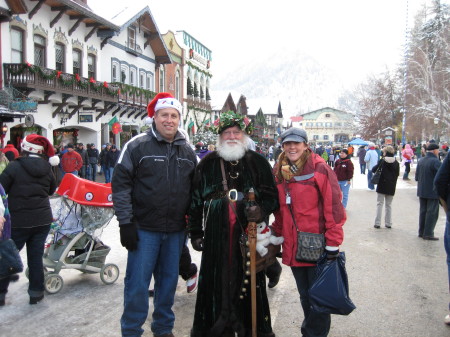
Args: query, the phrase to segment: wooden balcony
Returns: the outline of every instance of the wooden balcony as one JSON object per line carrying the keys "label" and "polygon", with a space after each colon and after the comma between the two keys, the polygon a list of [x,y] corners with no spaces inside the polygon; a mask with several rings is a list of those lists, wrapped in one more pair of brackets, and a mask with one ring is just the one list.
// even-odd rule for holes
{"label": "wooden balcony", "polygon": [[80,96],[92,99],[110,102],[118,102],[119,87],[103,82],[94,81],[68,73],[59,72],[53,69],[46,68],[42,68],[28,64],[9,64],[3,63],[4,73],[5,85],[9,85],[17,89],[42,90],[74,96]]}
{"label": "wooden balcony", "polygon": [[196,97],[192,96],[187,96],[187,98],[185,100],[188,106],[193,106],[196,108],[202,109],[210,111],[211,110],[211,106],[210,101]]}

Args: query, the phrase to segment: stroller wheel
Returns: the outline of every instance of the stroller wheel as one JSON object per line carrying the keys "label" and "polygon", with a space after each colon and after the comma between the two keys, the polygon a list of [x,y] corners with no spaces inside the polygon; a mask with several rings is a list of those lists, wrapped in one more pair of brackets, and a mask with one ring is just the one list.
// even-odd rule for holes
{"label": "stroller wheel", "polygon": [[105,264],[101,269],[100,273],[100,277],[102,281],[106,284],[112,284],[118,279],[119,275],[119,269],[117,265],[113,264]]}
{"label": "stroller wheel", "polygon": [[61,276],[57,274],[50,274],[52,273],[45,275],[44,286],[46,291],[51,294],[55,294],[61,290],[64,284],[64,282]]}
{"label": "stroller wheel", "polygon": [[[28,279],[29,277],[29,268],[27,267],[25,271],[25,275]],[[44,277],[47,273],[48,275],[48,269],[44,266],[43,268],[44,272]]]}

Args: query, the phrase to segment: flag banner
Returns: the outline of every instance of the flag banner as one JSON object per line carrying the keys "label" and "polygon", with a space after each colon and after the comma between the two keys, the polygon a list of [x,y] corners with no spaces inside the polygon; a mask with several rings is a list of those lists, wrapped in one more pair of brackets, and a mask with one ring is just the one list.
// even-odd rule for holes
{"label": "flag banner", "polygon": [[111,128],[114,124],[115,123],[119,122],[117,118],[117,116],[114,116],[108,123]]}

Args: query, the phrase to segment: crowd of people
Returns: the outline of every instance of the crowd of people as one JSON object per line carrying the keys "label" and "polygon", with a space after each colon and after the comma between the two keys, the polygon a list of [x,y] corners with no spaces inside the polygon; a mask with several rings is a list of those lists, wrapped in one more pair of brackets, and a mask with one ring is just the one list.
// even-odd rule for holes
{"label": "crowd of people", "polygon": [[[418,152],[408,144],[398,150],[389,145],[380,148],[373,143],[357,148],[310,147],[306,131],[294,127],[284,131],[274,145],[267,147],[267,154],[261,154],[249,136],[253,125],[240,114],[230,111],[222,113],[216,126],[217,144],[190,144],[187,134],[178,128],[183,109],[180,102],[167,93],[159,93],[146,108],[153,122],[146,132],[134,137],[120,150],[113,144],[104,144],[100,152],[94,144],[69,144],[56,150],[44,136],[26,135],[21,145],[21,155],[8,143],[3,152],[6,164],[0,175],[0,240],[12,238],[19,250],[26,246],[28,256],[30,304],[38,304],[44,297],[43,248],[53,219],[49,199],[64,174],[73,174],[96,182],[97,174],[104,174],[106,183],[111,182],[113,203],[119,226],[120,242],[128,250],[124,292],[124,305],[120,323],[122,336],[141,336],[149,310],[149,293],[153,300],[151,330],[156,337],[171,337],[175,319],[173,307],[179,274],[186,280],[188,293],[198,288],[190,337],[229,336],[247,337],[252,335],[254,314],[257,321],[257,337],[274,337],[266,288],[276,286],[282,269],[277,259],[255,273],[257,311],[253,311],[248,269],[248,256],[243,249],[249,242],[249,223],[269,223],[271,233],[282,242],[282,263],[289,267],[295,280],[303,314],[299,336],[328,336],[332,316],[312,310],[308,293],[315,280],[317,264],[298,259],[297,253],[297,232],[323,234],[325,238],[324,253],[329,260],[336,259],[343,241],[350,187],[355,173],[352,156],[357,156],[361,175],[367,175],[367,189],[378,193],[374,229],[381,229],[383,208],[385,210],[384,227],[392,228],[392,204],[401,165],[404,169],[403,179],[407,181]],[[415,172],[420,208],[418,236],[425,240],[437,241],[434,231],[440,203],[450,201],[449,183],[450,169],[449,156],[445,157],[443,166],[440,146],[430,141],[422,148]],[[17,275],[0,279],[0,306],[4,306],[9,285]],[[202,253],[200,269],[192,262],[187,243],[190,238],[192,248]],[[444,242],[448,256],[449,284],[450,280],[450,225],[447,219]],[[148,292],[153,278],[155,288]],[[380,175],[376,184],[371,178]]]}
{"label": "crowd of people", "polygon": [[83,143],[75,143],[77,144],[68,143],[68,144],[55,147],[55,153],[59,156],[60,160],[59,169],[54,171],[56,176],[57,182],[59,183],[66,173],[70,173],[92,181],[96,181],[98,175],[104,175],[105,183],[110,183],[113,172],[121,152],[115,144],[105,143],[102,147],[101,151],[99,151],[94,143],[86,144],[87,150]]}

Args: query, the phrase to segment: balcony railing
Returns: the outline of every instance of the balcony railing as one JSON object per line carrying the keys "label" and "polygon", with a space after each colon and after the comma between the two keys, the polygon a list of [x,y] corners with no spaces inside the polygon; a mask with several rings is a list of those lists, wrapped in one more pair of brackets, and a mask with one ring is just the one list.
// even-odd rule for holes
{"label": "balcony railing", "polygon": [[156,94],[156,92],[125,84],[115,82],[111,84],[120,87],[119,103],[123,103],[139,107],[143,107],[147,106],[149,102],[153,99]]}
{"label": "balcony railing", "polygon": [[198,97],[190,96],[186,96],[188,97],[184,100],[187,102],[188,107],[190,106],[194,106],[197,108],[203,109],[206,110],[211,110],[211,108],[210,101],[205,100]]}
{"label": "balcony railing", "polygon": [[3,64],[4,70],[5,85],[9,85],[16,88],[27,88],[45,90],[75,96],[79,96],[113,102],[117,102],[119,94],[119,87],[105,82],[99,82],[92,79],[90,80],[80,76],[62,72],[47,68],[43,68],[29,64]]}

